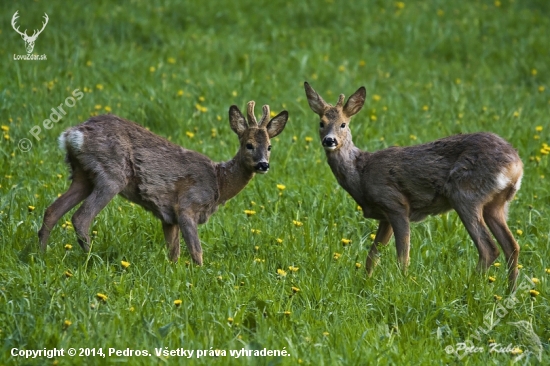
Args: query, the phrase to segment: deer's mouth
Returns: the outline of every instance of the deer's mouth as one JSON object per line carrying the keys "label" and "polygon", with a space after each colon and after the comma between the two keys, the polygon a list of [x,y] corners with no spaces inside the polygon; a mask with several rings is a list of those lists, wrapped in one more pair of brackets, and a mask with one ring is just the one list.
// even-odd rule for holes
{"label": "deer's mouth", "polygon": [[259,162],[255,167],[255,172],[261,174],[266,174],[269,170],[269,163],[265,162]]}
{"label": "deer's mouth", "polygon": [[326,151],[332,151],[336,149],[338,145],[337,139],[333,137],[328,136],[322,139],[322,145]]}

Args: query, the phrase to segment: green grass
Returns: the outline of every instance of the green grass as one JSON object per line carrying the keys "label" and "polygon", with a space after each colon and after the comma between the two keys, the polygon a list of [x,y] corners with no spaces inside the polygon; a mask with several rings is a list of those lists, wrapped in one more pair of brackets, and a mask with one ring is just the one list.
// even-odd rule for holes
{"label": "green grass", "polygon": [[[179,364],[182,357],[69,357],[26,359],[11,357],[11,349],[104,348],[146,350],[154,354],[155,348],[203,350],[268,349],[289,351],[289,357],[195,357],[190,364],[347,365],[378,364],[510,364],[518,360],[509,354],[488,353],[488,340],[534,350],[521,330],[509,322],[528,321],[543,345],[541,364],[550,363],[550,275],[544,272],[550,265],[550,184],[549,157],[540,151],[550,140],[550,52],[550,3],[544,0],[461,1],[413,1],[402,3],[379,1],[206,1],[137,1],[111,2],[22,1],[17,5],[2,1],[0,99],[0,125],[10,128],[0,138],[0,364],[144,364]],[[477,251],[454,212],[434,217],[411,227],[411,266],[407,277],[399,273],[392,239],[371,279],[366,277],[363,264],[377,223],[364,219],[351,198],[338,185],[329,168],[317,137],[318,118],[309,109],[302,86],[305,79],[331,103],[365,85],[369,94],[365,109],[350,123],[356,146],[373,151],[393,145],[411,145],[462,132],[493,131],[515,145],[526,166],[523,185],[510,209],[509,225],[521,246],[521,282],[536,276],[538,296],[533,300],[526,289],[517,292],[518,302],[501,319],[498,306],[506,300],[506,273],[504,264],[482,275],[476,273]],[[68,187],[68,171],[55,139],[65,129],[107,110],[135,121],[185,147],[202,152],[217,161],[231,159],[237,148],[237,138],[228,126],[227,110],[234,103],[243,108],[250,99],[275,111],[288,110],[291,117],[284,132],[273,141],[270,173],[256,178],[200,228],[205,266],[187,265],[190,258],[184,247],[178,265],[168,262],[160,222],[144,210],[118,197],[95,219],[92,253],[82,253],[70,228],[60,226],[72,216],[69,212],[52,232],[47,254],[38,251],[37,234],[45,208]],[[17,9],[22,30],[40,27],[44,11],[49,15],[49,23],[36,42],[34,54],[47,54],[47,61],[13,61],[13,54],[25,54],[24,44],[8,22]],[[39,142],[28,131],[41,122],[78,87],[85,94],[51,130],[42,129]],[[485,350],[460,359],[444,350],[468,339]],[[485,336],[473,338],[487,315],[501,321]],[[33,143],[32,151],[24,153],[16,146],[25,137]],[[105,302],[97,299],[97,292],[109,296]],[[244,209],[254,209],[256,214],[247,218]],[[132,263],[126,270],[120,265],[122,260]],[[540,364],[533,354],[527,363]],[[353,240],[343,248],[341,238]]]}

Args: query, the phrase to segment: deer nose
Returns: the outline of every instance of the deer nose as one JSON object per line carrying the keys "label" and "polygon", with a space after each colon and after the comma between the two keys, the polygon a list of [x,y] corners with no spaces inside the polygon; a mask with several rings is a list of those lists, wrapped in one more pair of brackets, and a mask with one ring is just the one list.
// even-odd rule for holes
{"label": "deer nose", "polygon": [[325,147],[331,148],[329,147],[335,147],[337,146],[337,142],[336,138],[330,137],[328,136],[324,138],[323,137],[322,144]]}
{"label": "deer nose", "polygon": [[261,162],[257,164],[255,168],[258,173],[266,173],[269,169],[269,163],[265,162]]}

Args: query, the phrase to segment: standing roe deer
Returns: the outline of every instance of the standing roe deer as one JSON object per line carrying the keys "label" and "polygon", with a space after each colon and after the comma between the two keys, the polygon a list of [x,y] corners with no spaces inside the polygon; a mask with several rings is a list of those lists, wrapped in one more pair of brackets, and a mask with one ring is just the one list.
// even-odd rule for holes
{"label": "standing roe deer", "polygon": [[478,270],[485,270],[497,259],[499,252],[487,228],[489,228],[503,249],[509,272],[509,289],[514,290],[516,281],[519,248],[506,223],[508,205],[520,187],[523,171],[523,164],[514,148],[503,139],[492,133],[459,134],[424,144],[406,147],[392,147],[372,153],[360,150],[353,144],[349,124],[351,117],[360,111],[365,101],[366,91],[364,87],[359,88],[344,104],[344,94],[340,95],[336,106],[328,105],[306,81],[304,86],[309,105],[314,112],[320,116],[320,137],[327,156],[328,163],[338,182],[362,208],[364,217],[379,220],[378,230],[366,261],[366,272],[371,275],[378,256],[377,244],[386,245],[394,232],[398,261],[402,269],[406,271],[409,261],[410,235],[410,221],[421,221],[428,215],[434,215],[453,209],[457,212],[479,252]]}
{"label": "standing roe deer", "polygon": [[230,127],[239,136],[240,146],[234,158],[226,162],[216,163],[200,153],[182,148],[134,123],[113,115],[105,115],[91,118],[82,124],[68,129],[59,138],[60,145],[67,150],[66,159],[72,171],[72,182],[68,190],[46,209],[42,226],[38,234],[42,251],[46,248],[51,229],[63,215],[82,201],[84,201],[71,219],[80,245],[87,253],[90,248],[89,228],[94,217],[118,194],[150,211],[161,220],[170,258],[174,263],[180,255],[179,234],[180,229],[193,261],[202,265],[202,251],[196,225],[205,223],[218,206],[233,197],[245,187],[255,173],[266,173],[269,169],[270,139],[282,132],[288,119],[288,111],[283,111],[270,120],[270,106],[263,106],[263,116],[258,124],[254,114],[254,100],[248,104],[248,124],[236,105],[229,108]]}

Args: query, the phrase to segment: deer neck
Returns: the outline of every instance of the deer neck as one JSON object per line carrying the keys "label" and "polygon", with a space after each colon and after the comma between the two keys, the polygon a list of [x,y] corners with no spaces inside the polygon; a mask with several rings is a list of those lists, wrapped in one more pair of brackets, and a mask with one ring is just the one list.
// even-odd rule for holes
{"label": "deer neck", "polygon": [[240,151],[234,158],[228,161],[219,163],[216,164],[216,169],[220,196],[218,200],[218,204],[223,204],[236,195],[245,187],[255,174],[252,170],[246,168],[243,162]]}
{"label": "deer neck", "polygon": [[363,152],[355,146],[351,140],[344,143],[338,150],[332,151],[326,151],[327,159],[329,165],[339,184],[357,201],[360,196],[360,175],[357,166],[357,159]]}

